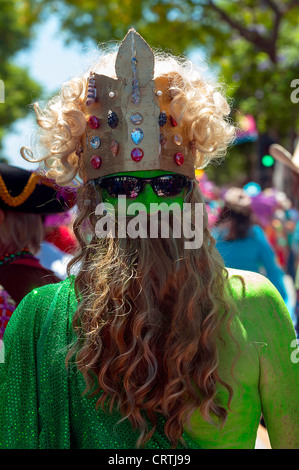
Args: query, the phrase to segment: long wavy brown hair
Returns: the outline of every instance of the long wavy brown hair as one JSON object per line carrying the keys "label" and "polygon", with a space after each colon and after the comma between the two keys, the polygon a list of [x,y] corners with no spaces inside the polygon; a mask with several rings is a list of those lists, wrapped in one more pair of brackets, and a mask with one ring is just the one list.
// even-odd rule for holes
{"label": "long wavy brown hair", "polygon": [[[166,417],[165,434],[174,447],[181,441],[184,428],[194,410],[199,408],[204,419],[215,424],[215,416],[222,425],[227,417],[227,409],[215,399],[217,383],[225,386],[229,393],[229,406],[232,396],[232,388],[217,375],[218,357],[216,342],[221,322],[226,321],[229,328],[232,311],[224,293],[227,274],[220,256],[215,247],[215,242],[207,227],[207,214],[204,210],[203,245],[197,249],[184,249],[184,238],[102,238],[92,237],[96,223],[95,210],[97,199],[94,186],[90,182],[82,187],[79,196],[79,214],[73,228],[80,243],[81,251],[71,264],[81,263],[80,271],[75,280],[75,286],[79,303],[73,321],[73,328],[78,338],[67,355],[67,365],[72,357],[86,382],[85,394],[99,395],[96,405],[108,410],[116,409],[141,432],[136,446],[142,446],[153,435],[157,422],[157,412]],[[196,184],[188,198],[195,209],[195,202],[202,202],[202,196]]]}
{"label": "long wavy brown hair", "polygon": [[3,210],[3,220],[0,227],[0,257],[6,253],[11,253],[23,250],[25,248],[29,249],[31,253],[35,254],[40,250],[40,246],[44,236],[44,229],[41,214],[26,213],[9,210]]}

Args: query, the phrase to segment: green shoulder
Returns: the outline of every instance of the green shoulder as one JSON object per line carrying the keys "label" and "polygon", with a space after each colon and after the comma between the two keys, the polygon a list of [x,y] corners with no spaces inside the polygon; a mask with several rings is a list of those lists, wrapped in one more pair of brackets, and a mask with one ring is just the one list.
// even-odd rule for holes
{"label": "green shoulder", "polygon": [[244,329],[247,340],[255,345],[259,358],[259,393],[261,401],[261,409],[267,428],[272,448],[299,448],[299,411],[298,407],[299,385],[299,359],[298,342],[291,317],[280,294],[270,281],[261,275],[249,272],[229,270],[229,289],[235,301],[240,320]]}
{"label": "green shoulder", "polygon": [[291,316],[281,295],[272,283],[264,276],[257,273],[232,269],[228,269],[229,276],[228,281],[228,291],[230,296],[234,301],[236,308],[236,312],[243,325],[247,331],[252,340],[269,341],[273,344],[275,340],[283,335],[290,341],[295,338],[295,331]]}

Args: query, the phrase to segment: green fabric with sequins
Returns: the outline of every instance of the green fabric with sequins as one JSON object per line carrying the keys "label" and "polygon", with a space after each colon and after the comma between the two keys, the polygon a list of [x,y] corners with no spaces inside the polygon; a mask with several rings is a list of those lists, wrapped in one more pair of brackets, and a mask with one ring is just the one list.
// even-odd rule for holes
{"label": "green fabric with sequins", "polygon": [[[72,341],[71,317],[75,311],[77,303],[73,287],[73,279],[71,278],[57,284],[48,285],[32,291],[21,303],[15,316],[11,319],[4,336],[5,354],[5,363],[0,365],[0,448],[30,448],[57,449],[75,448],[84,449],[122,449],[135,448],[139,433],[132,430],[130,423],[126,420],[119,423],[121,416],[117,413],[109,414],[101,410],[95,411],[96,398],[82,396],[85,386],[83,377],[72,365],[67,372],[65,365],[66,346]],[[159,417],[156,432],[145,448],[168,449],[172,447],[163,432],[164,422],[163,417]],[[186,434],[183,435],[188,448],[199,448],[199,445]]]}

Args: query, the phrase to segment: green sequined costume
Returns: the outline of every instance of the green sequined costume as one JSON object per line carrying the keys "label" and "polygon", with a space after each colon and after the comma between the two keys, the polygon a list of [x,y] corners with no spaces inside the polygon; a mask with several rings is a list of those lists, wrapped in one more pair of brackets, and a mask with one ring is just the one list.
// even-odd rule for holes
{"label": "green sequined costume", "polygon": [[[72,339],[71,320],[77,305],[72,277],[60,283],[38,288],[26,296],[12,315],[4,336],[5,360],[0,366],[0,448],[88,448],[119,449],[134,448],[139,433],[132,430],[128,420],[118,423],[120,416],[116,413],[111,415],[95,410],[96,398],[82,397],[85,384],[82,376],[73,366],[68,373],[65,367],[66,346]],[[267,425],[272,447],[299,448],[299,419],[298,408],[299,386],[299,357],[295,349],[295,333],[290,317],[279,294],[269,281],[257,274],[232,270],[230,274],[230,291],[236,302],[238,312],[230,325],[235,342],[225,328],[222,333],[226,343],[219,341],[219,372],[221,377],[232,385],[234,394],[227,421],[222,429],[204,421],[196,411],[191,419],[192,431],[183,433],[188,448],[254,448],[259,421],[262,412]],[[163,432],[164,419],[160,417],[154,435],[146,447],[168,449],[170,445]],[[219,399],[227,403],[227,390],[219,386]],[[234,379],[230,372],[233,365]]]}

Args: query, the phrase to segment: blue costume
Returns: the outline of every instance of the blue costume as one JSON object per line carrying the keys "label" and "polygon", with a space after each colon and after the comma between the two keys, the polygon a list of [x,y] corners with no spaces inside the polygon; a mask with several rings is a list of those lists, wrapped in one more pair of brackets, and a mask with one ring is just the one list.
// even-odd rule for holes
{"label": "blue costume", "polygon": [[249,230],[247,237],[242,239],[228,240],[224,240],[224,234],[217,226],[213,230],[213,235],[216,240],[216,246],[222,257],[226,267],[231,268],[255,272],[264,274],[278,290],[284,300],[293,320],[294,320],[294,308],[288,294],[284,281],[285,274],[278,264],[275,258],[275,253],[267,239],[261,227],[257,225],[253,225]]}

